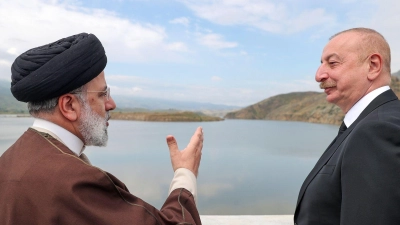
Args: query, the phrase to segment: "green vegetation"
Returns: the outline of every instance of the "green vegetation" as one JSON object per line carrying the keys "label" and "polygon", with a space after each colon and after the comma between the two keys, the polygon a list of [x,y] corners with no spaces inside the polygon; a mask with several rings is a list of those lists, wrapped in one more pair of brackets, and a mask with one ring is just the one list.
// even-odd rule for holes
{"label": "green vegetation", "polygon": [[8,103],[0,97],[0,114],[28,114],[28,110],[27,109],[26,104],[19,104],[17,105]]}
{"label": "green vegetation", "polygon": [[130,120],[147,121],[151,121],[174,122],[195,122],[216,121],[220,121],[224,119],[217,117],[209,116],[199,113],[184,111],[186,112],[173,112],[167,111],[165,112],[111,112],[111,118],[118,120]]}
{"label": "green vegetation", "polygon": [[15,105],[11,105],[7,104],[3,105],[3,101],[0,96],[0,114],[28,114],[28,109],[27,111],[26,106],[24,110],[23,107],[15,107]]}
{"label": "green vegetation", "polygon": [[26,103],[20,102],[18,101],[14,98],[9,90],[9,87],[6,87],[6,83],[0,82],[0,114],[27,114],[28,112],[27,108]]}

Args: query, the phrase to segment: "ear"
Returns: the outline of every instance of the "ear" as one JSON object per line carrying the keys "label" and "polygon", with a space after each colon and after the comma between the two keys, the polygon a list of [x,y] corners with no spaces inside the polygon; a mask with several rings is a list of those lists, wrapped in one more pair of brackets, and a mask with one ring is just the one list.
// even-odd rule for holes
{"label": "ear", "polygon": [[72,122],[76,121],[78,118],[80,114],[81,106],[79,101],[75,95],[71,94],[66,94],[59,97],[58,103],[58,107],[62,115],[68,120]]}
{"label": "ear", "polygon": [[375,53],[371,55],[369,55],[371,56],[367,59],[369,71],[368,72],[368,80],[372,81],[376,79],[381,73],[383,65],[382,58],[381,54]]}

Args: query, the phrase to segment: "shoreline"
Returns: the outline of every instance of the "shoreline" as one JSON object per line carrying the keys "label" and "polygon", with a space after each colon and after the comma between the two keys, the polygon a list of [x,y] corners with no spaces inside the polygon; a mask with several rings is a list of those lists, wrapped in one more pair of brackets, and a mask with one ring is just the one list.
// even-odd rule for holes
{"label": "shoreline", "polygon": [[223,118],[206,115],[190,111],[180,111],[176,112],[110,112],[111,119],[116,120],[123,120],[140,121],[163,122],[210,122],[223,121]]}
{"label": "shoreline", "polygon": [[293,215],[200,215],[201,220],[203,225],[212,225],[216,224],[221,225],[240,225],[244,224],[263,225],[293,225]]}
{"label": "shoreline", "polygon": [[[163,119],[159,120],[147,120],[143,118],[144,117],[138,119],[130,118],[118,118],[111,116],[110,120],[117,120],[121,121],[123,120],[130,121],[151,122],[221,122],[227,120],[249,120],[270,121],[291,122],[311,123],[312,124],[332,125],[336,125],[338,124],[324,123],[312,122],[308,121],[292,120],[276,120],[256,119],[240,119],[226,118],[222,118],[219,120],[167,120]],[[30,118],[28,117],[34,118],[29,114],[1,114],[0,112],[0,118]]]}
{"label": "shoreline", "polygon": [[11,118],[26,117],[31,117],[31,115],[29,114],[1,114],[0,112],[0,117],[3,118]]}

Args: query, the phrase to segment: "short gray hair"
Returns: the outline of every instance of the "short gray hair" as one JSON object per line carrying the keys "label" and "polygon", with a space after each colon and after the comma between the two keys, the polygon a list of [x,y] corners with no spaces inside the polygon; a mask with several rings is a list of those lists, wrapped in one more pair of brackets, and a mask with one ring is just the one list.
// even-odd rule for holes
{"label": "short gray hair", "polygon": [[[42,101],[32,102],[28,102],[28,105],[27,103],[29,113],[34,117],[39,117],[39,114],[43,113],[48,114],[52,114],[58,104],[58,102],[59,96],[54,98]],[[71,93],[76,95],[81,103],[85,103],[86,101],[85,85],[82,86],[70,92]]]}
{"label": "short gray hair", "polygon": [[331,40],[335,37],[339,35],[344,33],[353,32],[361,35],[361,40],[359,43],[360,52],[359,54],[360,60],[365,60],[368,54],[378,53],[382,56],[383,64],[383,69],[391,76],[391,54],[390,47],[383,35],[372,29],[359,27],[361,28],[354,28],[342,31],[332,36],[329,40]]}

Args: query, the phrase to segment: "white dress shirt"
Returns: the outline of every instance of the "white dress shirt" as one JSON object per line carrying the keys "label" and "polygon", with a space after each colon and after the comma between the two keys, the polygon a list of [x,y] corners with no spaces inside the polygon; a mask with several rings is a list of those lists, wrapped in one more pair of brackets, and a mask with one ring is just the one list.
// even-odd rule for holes
{"label": "white dress shirt", "polygon": [[41,132],[47,133],[64,144],[66,146],[74,153],[79,157],[83,152],[85,147],[84,144],[81,139],[62,127],[55,124],[46,120],[35,118],[32,128]]}
{"label": "white dress shirt", "polygon": [[344,122],[346,126],[346,127],[350,127],[352,123],[356,120],[364,109],[378,96],[384,92],[390,89],[390,87],[388,86],[385,86],[378,88],[369,93],[359,100],[347,113],[344,118]]}
{"label": "white dress shirt", "polygon": [[[85,148],[84,144],[81,139],[62,127],[57,125],[53,123],[39,118],[35,118],[32,128],[41,132],[47,133],[61,142],[71,150],[75,154],[80,158]],[[197,180],[194,174],[189,170],[184,168],[180,168],[175,171],[174,176],[172,180],[170,185],[169,194],[174,190],[180,188],[184,188],[191,192],[194,197],[196,203],[197,201]]]}

